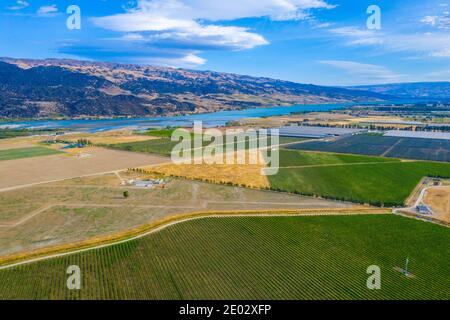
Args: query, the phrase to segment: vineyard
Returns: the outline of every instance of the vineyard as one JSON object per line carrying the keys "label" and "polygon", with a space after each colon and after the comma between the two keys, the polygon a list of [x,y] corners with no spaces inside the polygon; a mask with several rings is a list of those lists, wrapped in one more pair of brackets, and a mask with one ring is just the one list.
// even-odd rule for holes
{"label": "vineyard", "polygon": [[[447,228],[393,215],[363,215],[359,216],[263,217],[203,218],[173,225],[140,239],[104,248],[33,263],[0,271],[0,299],[450,299],[450,271],[448,264],[450,234]],[[66,286],[66,270],[71,264],[81,267],[82,290],[68,290]],[[382,290],[369,290],[366,286],[368,275],[366,271],[369,265],[377,265],[381,268]],[[410,261],[410,271],[413,277],[406,277],[395,269],[402,266],[407,256]]]}
{"label": "vineyard", "polygon": [[[302,151],[298,157],[300,165],[280,168],[278,174],[268,177],[272,190],[284,191],[306,195],[316,195],[326,198],[361,203],[367,203],[377,206],[401,206],[423,177],[430,176],[450,177],[450,164],[446,163],[415,161],[400,162],[395,159],[386,163],[386,158],[379,162],[370,162],[366,159],[359,163],[346,158],[344,163],[340,165],[333,163],[328,165],[308,166],[303,166]],[[282,151],[280,155],[282,164],[286,153],[291,151]],[[359,158],[362,156],[346,156]],[[290,154],[293,159],[296,154]],[[320,153],[316,154],[321,157]]]}
{"label": "vineyard", "polygon": [[450,141],[433,139],[422,139],[397,137],[393,137],[378,135],[361,134],[330,141],[313,141],[291,146],[288,148],[293,149],[329,152],[347,153],[362,154],[398,158],[437,161],[450,162]]}

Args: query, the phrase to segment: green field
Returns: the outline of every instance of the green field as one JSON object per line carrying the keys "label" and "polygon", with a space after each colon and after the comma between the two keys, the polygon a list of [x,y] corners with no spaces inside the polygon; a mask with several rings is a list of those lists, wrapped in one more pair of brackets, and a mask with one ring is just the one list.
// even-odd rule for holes
{"label": "green field", "polygon": [[57,130],[45,129],[41,130],[37,130],[19,129],[12,129],[6,128],[4,129],[0,129],[0,139],[7,139],[11,138],[27,136],[36,135],[41,134],[39,135],[54,133],[59,131]]}
{"label": "green field", "polygon": [[401,162],[395,159],[354,155],[344,155],[308,152],[280,150],[280,169],[277,175],[269,176],[271,188],[275,190],[316,196],[360,203],[366,203],[379,206],[401,206],[424,176],[439,176],[450,177],[450,164],[418,161],[412,162]]}
{"label": "green field", "polygon": [[52,155],[63,153],[60,151],[42,147],[30,147],[28,148],[10,149],[4,150],[0,150],[0,161],[5,160],[12,160],[17,159],[34,157]]}
{"label": "green field", "polygon": [[[450,270],[448,265],[450,234],[447,228],[432,224],[392,215],[359,216],[204,218],[174,225],[140,239],[100,249],[28,264],[0,271],[0,299],[441,299],[450,300]],[[81,267],[82,290],[69,291],[66,287],[66,270],[71,264]],[[366,286],[368,275],[366,271],[371,264],[381,267],[381,290],[369,290]],[[394,268],[403,267],[407,257],[412,278],[408,278]]]}
{"label": "green field", "polygon": [[157,129],[149,130],[142,134],[146,135],[163,138],[168,138],[170,139],[173,133],[176,129],[175,128],[171,129]]}
{"label": "green field", "polygon": [[136,152],[148,153],[166,155],[170,155],[172,150],[179,142],[173,142],[168,138],[161,138],[161,139],[145,141],[136,142],[122,143],[110,145],[108,147],[121,150]]}
{"label": "green field", "polygon": [[287,150],[282,149],[280,152],[280,167],[301,166],[329,165],[342,164],[368,163],[391,162],[400,162],[400,159],[392,159],[380,157],[376,157],[360,155],[349,155],[333,153],[307,152],[303,152]]}
{"label": "green field", "polygon": [[[109,147],[122,150],[136,152],[151,153],[165,155],[170,155],[173,149],[179,142],[175,141],[171,141],[170,137],[172,130],[157,130],[153,131],[149,131],[148,135],[156,136],[161,137],[160,139],[144,141],[136,142],[124,143],[109,145]],[[280,137],[280,144],[296,142],[302,141],[304,139],[298,138]],[[206,141],[202,142],[203,147],[210,145],[215,142]],[[234,144],[235,151],[237,148],[237,142],[231,142],[229,143],[224,143],[225,146],[230,144]],[[249,149],[249,143],[246,139],[245,145],[245,149]],[[267,141],[270,143],[270,140]]]}

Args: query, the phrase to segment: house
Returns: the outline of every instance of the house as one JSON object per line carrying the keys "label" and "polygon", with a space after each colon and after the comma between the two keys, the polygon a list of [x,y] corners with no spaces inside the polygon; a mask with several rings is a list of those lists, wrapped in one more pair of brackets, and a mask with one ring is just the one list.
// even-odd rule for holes
{"label": "house", "polygon": [[151,179],[147,180],[131,180],[127,183],[137,188],[152,188],[156,186],[160,186],[164,184],[164,181],[160,179],[156,180],[157,179]]}

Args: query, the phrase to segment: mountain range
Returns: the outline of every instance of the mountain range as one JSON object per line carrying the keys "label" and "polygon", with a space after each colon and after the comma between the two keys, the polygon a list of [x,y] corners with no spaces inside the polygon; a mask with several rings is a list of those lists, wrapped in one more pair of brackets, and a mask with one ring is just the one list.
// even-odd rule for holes
{"label": "mountain range", "polygon": [[371,85],[361,86],[347,87],[347,89],[368,91],[395,96],[399,98],[403,98],[426,99],[430,98],[433,99],[437,99],[450,100],[450,82],[416,82],[414,83],[401,83],[393,84]]}
{"label": "mountain range", "polygon": [[352,88],[340,88],[302,84],[274,79],[208,71],[199,71],[151,66],[58,59],[49,59],[43,60],[0,58],[0,118],[81,117],[92,116],[112,117],[117,116],[153,116],[198,113],[254,107],[279,106],[297,104],[309,104],[376,101],[390,100],[403,96],[398,94],[398,90],[388,90],[381,88],[362,87]]}

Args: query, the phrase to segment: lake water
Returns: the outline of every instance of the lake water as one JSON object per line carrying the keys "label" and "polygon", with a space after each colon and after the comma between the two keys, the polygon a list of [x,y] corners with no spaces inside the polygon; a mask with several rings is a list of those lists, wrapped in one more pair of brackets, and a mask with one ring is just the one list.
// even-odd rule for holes
{"label": "lake water", "polygon": [[0,128],[10,127],[12,128],[35,129],[56,129],[61,128],[70,129],[76,131],[82,131],[97,132],[131,127],[137,129],[145,129],[151,127],[182,126],[187,127],[192,126],[194,121],[202,121],[204,127],[209,127],[224,126],[227,122],[247,118],[256,118],[281,115],[287,115],[294,112],[309,111],[325,111],[341,109],[357,104],[355,103],[344,103],[342,104],[301,105],[296,105],[285,107],[255,108],[233,111],[224,111],[202,114],[179,116],[163,117],[141,118],[100,119],[96,120],[91,119],[87,120],[78,119],[74,120],[40,120],[9,122],[0,123]]}

